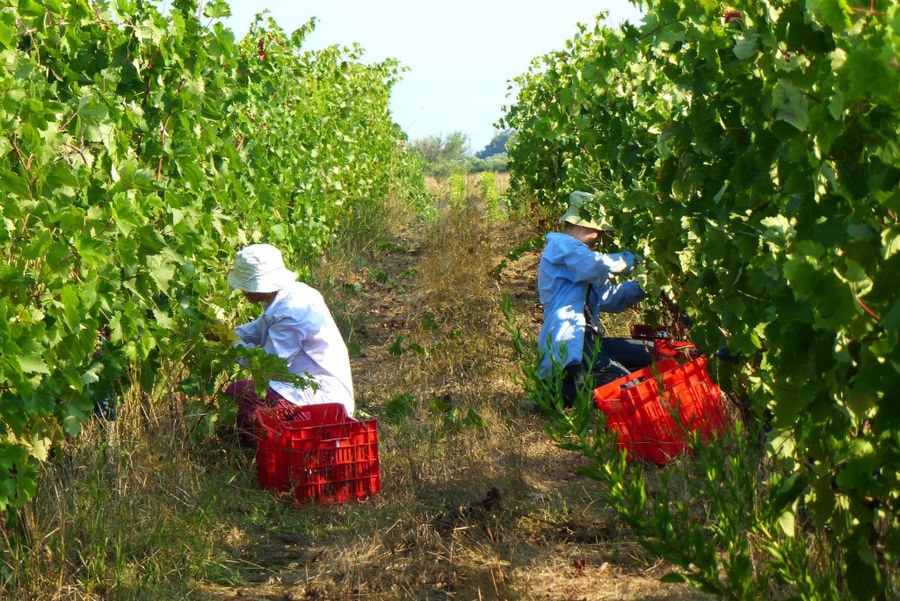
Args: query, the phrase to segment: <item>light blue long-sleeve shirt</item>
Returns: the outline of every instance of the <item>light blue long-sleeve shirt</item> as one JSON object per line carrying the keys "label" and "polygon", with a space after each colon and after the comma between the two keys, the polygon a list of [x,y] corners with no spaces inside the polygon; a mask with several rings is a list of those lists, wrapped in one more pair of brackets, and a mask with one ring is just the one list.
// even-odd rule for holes
{"label": "light blue long-sleeve shirt", "polygon": [[543,322],[538,341],[540,357],[539,373],[542,378],[552,375],[554,362],[560,367],[581,362],[586,328],[585,308],[586,302],[595,324],[599,324],[599,312],[618,313],[640,301],[645,296],[639,285],[633,280],[611,285],[608,278],[617,269],[617,260],[612,256],[591,250],[585,243],[565,233],[551,232],[546,237],[546,244],[538,267],[537,282],[540,301],[543,307]]}

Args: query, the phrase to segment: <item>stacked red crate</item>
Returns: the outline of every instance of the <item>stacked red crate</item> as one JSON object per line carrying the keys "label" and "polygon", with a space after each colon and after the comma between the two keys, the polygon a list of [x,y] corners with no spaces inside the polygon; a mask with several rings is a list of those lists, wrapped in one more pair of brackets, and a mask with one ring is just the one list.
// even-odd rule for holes
{"label": "stacked red crate", "polygon": [[291,492],[297,504],[314,503],[341,503],[349,500],[366,498],[381,491],[377,428],[376,419],[358,420],[348,417],[342,404],[329,403],[263,411],[259,415],[257,426],[257,467],[259,484],[265,488],[283,492]]}
{"label": "stacked red crate", "polygon": [[617,434],[617,447],[625,450],[629,458],[642,458],[661,465],[686,452],[692,435],[697,432],[703,440],[722,433],[727,422],[718,386],[712,382],[706,370],[706,357],[697,356],[683,363],[671,358],[665,358],[651,365],[596,389],[594,395],[597,406],[605,414],[607,426]]}

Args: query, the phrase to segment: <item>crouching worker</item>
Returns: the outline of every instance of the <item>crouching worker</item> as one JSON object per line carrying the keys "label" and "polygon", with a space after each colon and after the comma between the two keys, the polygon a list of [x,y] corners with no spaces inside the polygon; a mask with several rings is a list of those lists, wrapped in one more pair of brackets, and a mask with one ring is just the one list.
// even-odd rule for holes
{"label": "crouching worker", "polygon": [[[628,275],[640,258],[632,252],[607,254],[594,250],[605,233],[613,231],[601,207],[587,207],[594,195],[576,190],[570,194],[568,211],[561,217],[562,231],[548,233],[538,268],[537,282],[540,301],[543,307],[543,321],[538,340],[540,359],[539,376],[545,380],[561,376],[563,407],[571,407],[585,378],[591,378],[590,385],[592,389],[626,375],[651,363],[652,343],[634,339],[605,337],[600,328],[600,312],[619,313],[643,300],[644,293],[636,281],[610,282],[612,276]],[[585,216],[589,212],[602,214],[592,219]]]}
{"label": "crouching worker", "polygon": [[254,244],[241,249],[237,254],[226,282],[233,288],[239,289],[249,302],[265,306],[260,318],[234,329],[238,339],[234,345],[257,347],[286,360],[289,372],[312,380],[316,386],[300,387],[285,382],[271,381],[264,399],[256,395],[252,380],[237,381],[228,386],[224,393],[234,398],[238,406],[237,427],[246,434],[253,433],[255,414],[262,409],[272,407],[326,403],[342,403],[350,416],[355,408],[348,350],[340,332],[321,294],[315,289],[297,280],[296,274],[286,268],[280,250],[268,244]]}

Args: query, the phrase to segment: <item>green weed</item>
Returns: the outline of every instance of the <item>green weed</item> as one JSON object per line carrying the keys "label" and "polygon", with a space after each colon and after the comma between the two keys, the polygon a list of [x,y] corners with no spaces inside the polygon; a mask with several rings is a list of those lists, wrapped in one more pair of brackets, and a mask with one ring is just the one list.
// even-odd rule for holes
{"label": "green weed", "polygon": [[501,194],[498,187],[497,174],[490,171],[485,171],[480,174],[480,194],[485,206],[485,212],[488,218],[494,221],[499,221],[503,219],[503,210],[501,206]]}

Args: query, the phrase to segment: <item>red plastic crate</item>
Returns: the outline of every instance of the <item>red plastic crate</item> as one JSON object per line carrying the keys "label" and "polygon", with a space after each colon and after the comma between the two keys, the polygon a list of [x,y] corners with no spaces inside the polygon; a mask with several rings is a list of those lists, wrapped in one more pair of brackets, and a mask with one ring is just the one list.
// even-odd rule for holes
{"label": "red plastic crate", "polygon": [[607,426],[617,434],[617,447],[625,450],[630,458],[641,458],[662,465],[688,450],[688,440],[695,431],[705,440],[722,433],[727,422],[718,386],[711,381],[706,370],[706,357],[700,356],[683,364],[673,359],[667,359],[598,388],[594,391],[595,403],[606,416]]}
{"label": "red plastic crate", "polygon": [[341,403],[329,403],[263,411],[258,415],[257,430],[257,467],[259,484],[265,488],[283,492],[291,492],[297,505],[311,502],[327,504],[365,498],[379,492],[381,487],[378,447],[377,422],[374,418],[362,421],[349,418]]}
{"label": "red plastic crate", "polygon": [[660,362],[670,358],[687,359],[692,359],[699,356],[693,343],[688,341],[676,340],[672,338],[666,328],[652,326],[644,324],[631,324],[630,329],[630,334],[632,338],[643,340],[652,341],[654,346],[653,355],[654,361]]}

